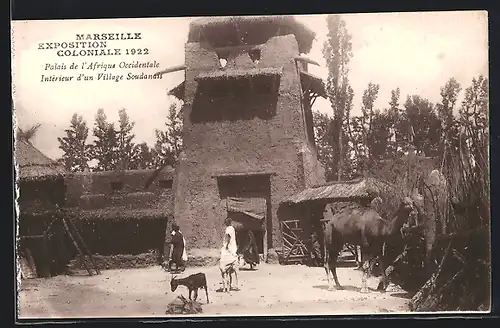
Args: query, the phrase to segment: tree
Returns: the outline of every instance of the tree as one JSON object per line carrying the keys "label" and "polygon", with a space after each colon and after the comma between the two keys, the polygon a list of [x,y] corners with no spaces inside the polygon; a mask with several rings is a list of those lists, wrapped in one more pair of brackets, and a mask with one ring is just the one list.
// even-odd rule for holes
{"label": "tree", "polygon": [[177,109],[176,103],[172,103],[169,108],[169,112],[165,123],[166,129],[165,131],[155,130],[157,140],[153,149],[152,148],[153,157],[155,160],[154,166],[156,170],[145,183],[145,189],[147,189],[162,170],[168,165],[177,165],[180,154],[182,150],[183,140],[183,130],[182,111]]}
{"label": "tree", "polygon": [[439,147],[441,136],[441,123],[434,110],[433,104],[428,100],[417,95],[408,96],[404,105],[405,109],[407,123],[405,132],[409,135],[413,135],[413,145],[418,154],[433,157],[439,156]]}
{"label": "tree", "polygon": [[483,171],[481,175],[487,176],[489,162],[484,153],[488,146],[489,137],[488,110],[489,105],[488,96],[489,92],[488,87],[488,79],[481,75],[477,78],[473,78],[472,85],[465,89],[465,93],[462,105],[459,111],[460,131],[459,149],[462,162],[467,163],[471,166],[474,166]]}
{"label": "tree", "polygon": [[121,169],[126,170],[131,169],[133,153],[135,144],[133,142],[135,135],[131,133],[136,122],[130,122],[130,119],[125,109],[121,109],[119,112],[119,128],[117,131],[117,146],[120,156],[118,165]]}
{"label": "tree", "polygon": [[134,145],[132,160],[130,164],[131,168],[136,169],[150,169],[155,168],[155,165],[157,156],[156,151],[148,146],[146,142],[142,142],[142,143]]}
{"label": "tree", "polygon": [[394,157],[402,155],[407,148],[408,140],[408,133],[407,129],[408,123],[406,117],[406,113],[400,106],[399,100],[401,95],[401,92],[398,86],[395,90],[391,90],[391,99],[389,102],[389,112],[388,112],[390,119],[392,122],[390,137],[395,139],[388,144],[388,155]]}
{"label": "tree", "polygon": [[[326,114],[315,111],[313,112],[314,132],[315,139],[318,155],[318,159],[325,169],[325,177],[328,182],[338,178],[338,157],[339,151],[336,129],[340,126],[335,119]],[[343,138],[343,157],[346,159],[344,168],[342,178],[347,179],[352,179],[358,175],[358,159],[353,148],[349,143],[351,138]],[[346,128],[343,133],[348,136],[353,135]]]}
{"label": "tree", "polygon": [[23,140],[31,144],[32,139],[33,139],[39,130],[41,126],[40,122],[30,126],[29,128],[25,129],[18,128],[17,133],[17,138],[21,140]]}
{"label": "tree", "polygon": [[81,115],[74,113],[71,119],[69,128],[65,130],[66,135],[62,138],[58,137],[59,147],[63,152],[61,160],[67,170],[74,172],[82,172],[86,169],[91,158],[91,146],[86,143],[89,130],[86,123]]}
{"label": "tree", "polygon": [[370,82],[368,85],[367,89],[365,89],[363,93],[361,110],[362,112],[362,125],[364,144],[364,154],[365,160],[371,160],[371,156],[369,144],[375,138],[379,136],[373,135],[372,130],[374,107],[374,103],[378,96],[379,88],[379,84],[374,84]]}
{"label": "tree", "polygon": [[478,130],[482,137],[487,136],[488,130],[488,108],[489,104],[488,99],[488,79],[481,75],[477,78],[473,78],[471,86],[465,89],[465,93],[461,108],[459,111],[460,119],[462,124],[471,128]]}
{"label": "tree", "polygon": [[371,122],[371,126],[370,133],[368,140],[368,148],[371,158],[378,160],[384,157],[391,157],[390,140],[392,136],[391,132],[391,128],[393,124],[393,119],[390,114],[389,110],[380,111],[375,109]]}
{"label": "tree", "polygon": [[333,135],[331,132],[331,127],[333,124],[333,119],[329,116],[314,110],[313,115],[315,142],[317,149],[318,159],[325,169],[326,180],[329,181],[336,177],[336,173],[335,158],[334,153],[335,155],[336,142],[333,142]]}
{"label": "tree", "polygon": [[337,177],[339,181],[342,177],[343,173],[344,159],[343,155],[345,152],[343,148],[344,144],[343,137],[346,124],[345,122],[348,100],[348,95],[350,91],[348,77],[349,70],[348,66],[352,53],[352,49],[351,36],[347,30],[345,21],[338,15],[328,15],[326,19],[328,30],[327,39],[324,43],[322,51],[327,64],[328,72],[326,87],[327,94],[333,110],[333,117],[334,121],[337,125],[333,130],[335,131],[339,153],[337,172]]}
{"label": "tree", "polygon": [[453,113],[461,88],[460,84],[453,78],[450,78],[442,88],[440,94],[442,99],[440,103],[436,104],[436,110],[439,120],[440,118],[442,133],[441,138],[440,153],[443,157],[442,161],[444,162],[446,157],[448,157],[453,150],[458,148],[458,137],[459,129],[457,129],[458,125],[456,121]]}
{"label": "tree", "polygon": [[156,136],[156,142],[154,148],[158,156],[160,163],[166,163],[166,165],[173,165],[177,164],[178,158],[182,149],[182,133],[183,125],[181,113],[177,108],[176,104],[174,103],[169,106],[169,112],[165,123],[166,129],[163,131],[157,129],[155,132]]}
{"label": "tree", "polygon": [[118,147],[117,133],[113,123],[108,123],[107,118],[103,109],[99,109],[96,116],[93,130],[93,134],[96,138],[92,147],[92,158],[97,160],[97,165],[96,170],[101,171],[111,171],[116,169],[118,156]]}
{"label": "tree", "polygon": [[450,126],[453,119],[453,110],[457,101],[461,88],[460,84],[454,78],[450,78],[442,88],[440,94],[442,98],[441,103],[436,104],[436,112],[442,123],[444,131],[446,131],[447,126]]}

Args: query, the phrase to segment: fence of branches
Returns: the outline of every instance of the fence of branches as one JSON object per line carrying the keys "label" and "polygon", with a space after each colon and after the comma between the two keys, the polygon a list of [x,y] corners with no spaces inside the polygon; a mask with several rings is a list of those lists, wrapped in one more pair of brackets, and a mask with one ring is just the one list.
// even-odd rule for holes
{"label": "fence of branches", "polygon": [[[417,186],[422,198],[421,222],[406,237],[405,243],[393,248],[394,269],[393,280],[407,290],[414,293],[410,303],[410,309],[414,311],[463,311],[488,310],[490,306],[491,274],[490,197],[488,138],[485,127],[478,126],[475,120],[466,120],[461,122],[460,139],[455,141],[455,146],[448,144],[440,166],[439,174],[441,181],[440,189],[424,178],[426,170],[421,167],[410,168],[412,163],[406,163],[409,174],[403,174],[404,181],[394,181],[396,186],[402,186],[397,195],[384,195],[386,199],[395,198]],[[386,211],[391,213],[396,205],[386,201],[387,206]]]}
{"label": "fence of branches", "polygon": [[491,268],[490,204],[489,155],[487,127],[478,125],[476,119],[461,121],[462,132],[455,148],[448,147],[443,162],[443,171],[446,183],[446,196],[441,207],[433,197],[433,211],[441,217],[446,229],[436,238],[427,270],[432,273],[426,282],[414,296],[410,304],[412,311],[429,311],[486,310],[490,308]]}

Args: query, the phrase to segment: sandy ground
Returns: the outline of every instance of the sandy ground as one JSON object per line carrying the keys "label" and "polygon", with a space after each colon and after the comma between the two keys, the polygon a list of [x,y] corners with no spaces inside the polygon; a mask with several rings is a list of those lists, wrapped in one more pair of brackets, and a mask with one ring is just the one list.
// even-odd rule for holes
{"label": "sandy ground", "polygon": [[[239,270],[239,283],[240,291],[234,291],[229,294],[215,292],[220,286],[218,267],[196,268],[188,268],[180,277],[201,271],[207,275],[210,303],[206,304],[206,294],[200,290],[198,299],[203,305],[203,316],[210,315],[236,316],[241,315],[299,315],[368,314],[394,312],[403,312],[407,310],[408,294],[392,285],[385,294],[373,290],[367,294],[360,293],[361,273],[353,268],[338,268],[338,275],[340,282],[344,286],[343,290],[328,291],[324,268],[312,268],[300,265],[284,266],[269,264],[261,264],[255,271]],[[169,283],[170,275],[159,266],[144,269],[106,270],[95,276],[59,276],[48,279],[32,279],[23,281],[19,293],[19,318],[122,317],[164,317],[167,304],[181,294],[187,297],[187,288],[181,286],[172,294]],[[374,289],[378,282],[378,278],[370,278],[369,286]]]}

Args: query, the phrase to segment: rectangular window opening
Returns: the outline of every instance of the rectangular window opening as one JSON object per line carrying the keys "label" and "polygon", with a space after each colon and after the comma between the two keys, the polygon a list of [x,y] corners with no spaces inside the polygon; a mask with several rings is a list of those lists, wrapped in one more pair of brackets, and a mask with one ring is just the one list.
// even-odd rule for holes
{"label": "rectangular window opening", "polygon": [[241,78],[216,79],[200,81],[193,103],[193,107],[190,118],[193,123],[247,120],[251,120],[255,118],[259,118],[263,120],[268,120],[276,115],[276,111],[278,96],[279,79],[274,76],[248,76]]}
{"label": "rectangular window opening", "polygon": [[173,184],[173,180],[169,179],[170,180],[159,180],[158,183],[158,187],[165,189],[172,189]]}
{"label": "rectangular window opening", "polygon": [[124,186],[123,182],[121,181],[113,181],[115,182],[111,182],[111,188],[113,192],[122,190]]}

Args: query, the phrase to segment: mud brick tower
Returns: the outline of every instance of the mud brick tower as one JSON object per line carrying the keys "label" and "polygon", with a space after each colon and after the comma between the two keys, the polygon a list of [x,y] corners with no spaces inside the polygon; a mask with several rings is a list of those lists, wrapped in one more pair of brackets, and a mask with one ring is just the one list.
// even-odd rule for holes
{"label": "mud brick tower", "polygon": [[324,182],[324,172],[317,159],[314,141],[311,106],[316,96],[326,96],[322,81],[307,72],[307,63],[315,63],[302,55],[310,50],[315,34],[290,17],[268,16],[264,17],[227,17],[203,18],[192,21],[185,50],[185,81],[169,92],[183,100],[184,150],[180,157],[174,184],[174,216],[187,240],[189,248],[220,248],[224,217],[229,216],[241,227],[254,230],[261,252],[266,256],[268,250],[282,245],[277,213],[279,201],[307,187]]}

